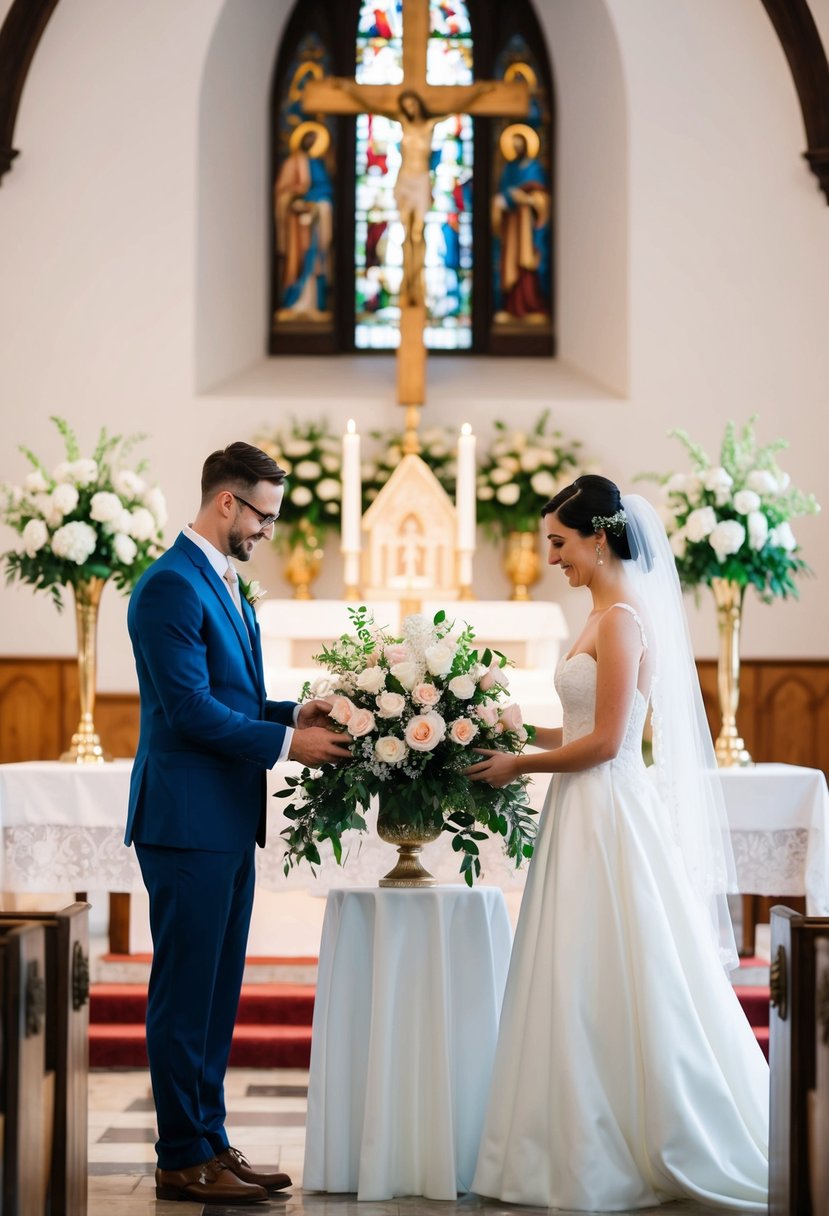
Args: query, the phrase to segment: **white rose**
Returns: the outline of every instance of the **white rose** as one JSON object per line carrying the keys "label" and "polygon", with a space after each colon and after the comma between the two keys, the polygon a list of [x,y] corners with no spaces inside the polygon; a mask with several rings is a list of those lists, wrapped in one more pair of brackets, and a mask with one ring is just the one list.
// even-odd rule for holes
{"label": "white rose", "polygon": [[37,552],[45,546],[48,540],[48,529],[42,520],[33,519],[26,524],[22,533],[22,541],[26,554],[30,557],[34,557]]}
{"label": "white rose", "polygon": [[446,724],[443,718],[433,710],[428,713],[417,715],[410,720],[405,729],[405,739],[410,748],[419,751],[431,751],[444,739],[446,731]]}
{"label": "white rose", "polygon": [[294,487],[291,491],[290,496],[291,501],[296,505],[302,507],[309,505],[312,502],[313,496],[311,492],[307,487],[299,485]]}
{"label": "white rose", "polygon": [[298,479],[315,481],[321,477],[322,471],[321,466],[316,461],[308,460],[303,460],[296,464],[294,470],[294,474]]}
{"label": "white rose", "polygon": [[52,477],[55,482],[60,484],[71,480],[71,466],[69,462],[65,461],[60,461],[55,467],[52,473]]}
{"label": "white rose", "polygon": [[142,477],[132,470],[124,468],[116,471],[112,478],[114,490],[124,498],[136,498],[143,494],[146,488],[146,482]]}
{"label": "white rose", "polygon": [[137,546],[134,540],[129,536],[122,532],[117,532],[113,539],[113,548],[116,556],[119,562],[125,565],[131,565],[134,561],[137,554]]}
{"label": "white rose", "polygon": [[457,698],[465,700],[471,698],[474,694],[476,690],[476,682],[467,674],[462,674],[452,679],[448,685],[449,691],[453,693]]}
{"label": "white rose", "polygon": [[382,736],[375,744],[374,751],[377,758],[382,762],[388,764],[399,764],[405,757],[408,750],[403,740],[393,736]]}
{"label": "white rose", "polygon": [[737,513],[746,516],[753,512],[759,511],[760,503],[760,496],[756,491],[748,489],[743,489],[735,494],[733,502],[734,508]]}
{"label": "white rose", "polygon": [[713,467],[704,473],[703,483],[706,490],[714,493],[717,505],[723,505],[729,500],[733,479],[723,467]]}
{"label": "white rose", "polygon": [[491,501],[494,497],[494,490],[489,486],[483,485],[485,486],[479,486],[477,490],[477,498],[481,501]]}
{"label": "white rose", "polygon": [[317,677],[311,684],[310,689],[311,698],[316,699],[327,699],[333,692],[336,686],[334,679],[326,675]]}
{"label": "white rose", "polygon": [[462,717],[452,722],[449,731],[449,738],[454,742],[463,746],[467,746],[472,740],[478,732],[478,725],[468,718]]}
{"label": "white rose", "polygon": [[412,690],[412,700],[418,705],[423,707],[430,708],[436,705],[440,699],[441,692],[433,683],[424,682],[416,684]]}
{"label": "white rose", "polygon": [[357,676],[356,683],[357,688],[372,695],[379,693],[385,684],[385,672],[379,666],[373,665],[367,667]]}
{"label": "white rose", "polygon": [[687,539],[684,529],[680,529],[670,537],[670,545],[675,557],[681,560],[684,558],[687,550]]}
{"label": "white rose", "polygon": [[766,542],[769,531],[768,521],[764,513],[760,511],[753,511],[748,514],[746,521],[748,530],[749,544],[750,548],[757,551],[761,550]]}
{"label": "white rose", "polygon": [[405,698],[401,694],[389,691],[385,691],[377,696],[376,700],[377,712],[378,716],[385,718],[396,718],[401,716],[405,708],[406,704]]}
{"label": "white rose", "polygon": [[419,673],[417,665],[411,661],[404,661],[393,664],[390,669],[390,672],[406,690],[411,690],[418,681]]}
{"label": "white rose", "polygon": [[151,512],[143,507],[138,507],[130,513],[130,525],[127,531],[134,539],[140,542],[149,540],[155,535],[157,528],[155,519]]}
{"label": "white rose", "polygon": [[713,531],[717,524],[715,510],[710,506],[697,509],[691,512],[686,521],[684,528],[687,539],[694,543],[698,542],[704,539]]}
{"label": "white rose", "polygon": [[555,493],[556,487],[556,481],[552,474],[545,470],[541,470],[533,475],[530,479],[530,484],[534,492],[540,496],[550,498]]}
{"label": "white rose", "polygon": [[144,494],[144,504],[153,514],[160,529],[166,524],[168,517],[166,501],[162,491],[159,486],[153,486]]}
{"label": "white rose", "polygon": [[783,549],[788,552],[793,551],[797,546],[796,540],[789,523],[784,521],[771,530],[768,539],[770,544]]}
{"label": "white rose", "polygon": [[523,451],[528,442],[527,435],[521,431],[512,431],[509,442],[511,447],[515,450],[519,452]]}
{"label": "white rose", "polygon": [[520,459],[520,466],[523,471],[531,473],[540,468],[546,461],[546,454],[544,451],[532,446],[528,446],[521,452]]}
{"label": "white rose", "polygon": [[51,494],[47,493],[38,493],[33,496],[32,501],[37,510],[41,513],[47,524],[51,527],[56,527],[62,522],[64,513],[58,504],[55,503]]}
{"label": "white rose", "polygon": [[112,523],[120,519],[123,508],[123,504],[117,494],[105,491],[100,491],[92,496],[90,507],[90,517],[94,520],[104,523]]}
{"label": "white rose", "polygon": [[510,506],[516,504],[520,496],[520,490],[518,485],[512,483],[510,484],[501,486],[496,490],[495,495],[496,499],[504,505]]}
{"label": "white rose", "polygon": [[428,670],[434,676],[446,676],[450,670],[455,657],[456,647],[450,645],[444,641],[436,643],[425,650],[424,656]]}
{"label": "white rose", "polygon": [[40,470],[34,470],[26,475],[23,481],[24,489],[31,494],[43,492],[48,489],[48,484]]}
{"label": "white rose", "polygon": [[409,659],[409,653],[408,649],[404,643],[389,643],[384,645],[382,649],[384,659],[391,668],[396,664],[404,662]]}
{"label": "white rose", "polygon": [[295,459],[306,456],[312,452],[312,446],[310,442],[297,438],[291,440],[284,444],[283,449],[285,455]]}
{"label": "white rose", "polygon": [[362,708],[355,708],[346,725],[349,733],[353,738],[359,738],[365,736],[375,729],[375,719],[374,715],[370,710]]}
{"label": "white rose", "polygon": [[51,499],[56,512],[60,510],[61,516],[72,513],[77,506],[79,499],[78,490],[71,484],[65,483],[56,486],[51,495]]}
{"label": "white rose", "polygon": [[663,488],[665,494],[668,495],[678,493],[684,493],[687,486],[688,476],[682,473],[676,473],[669,477]]}
{"label": "white rose", "polygon": [[68,468],[68,476],[77,486],[85,486],[90,484],[96,480],[98,476],[98,465],[94,459],[81,458],[71,463]]}
{"label": "white rose", "polygon": [[[510,455],[505,455],[498,458],[497,467],[501,470],[505,470],[512,476],[521,469],[521,463],[518,458]],[[501,478],[500,480],[509,480]]]}
{"label": "white rose", "polygon": [[745,539],[746,533],[744,526],[736,520],[725,520],[717,524],[708,537],[709,543],[714,550],[719,561],[723,562],[726,557],[737,552],[741,547]]}
{"label": "white rose", "polygon": [[746,476],[746,485],[748,489],[752,490],[760,495],[775,495],[779,489],[777,480],[773,474],[767,470],[753,470]]}
{"label": "white rose", "polygon": [[321,500],[326,502],[335,500],[341,498],[341,487],[340,482],[332,478],[324,478],[318,484],[316,488],[317,495]]}
{"label": "white rose", "polygon": [[321,457],[321,464],[324,470],[329,473],[338,473],[340,470],[340,458],[336,455],[328,454]]}
{"label": "white rose", "polygon": [[94,552],[97,542],[97,535],[95,529],[90,525],[81,521],[74,521],[64,525],[56,531],[52,539],[52,549],[56,556],[72,561],[79,565],[83,564]]}

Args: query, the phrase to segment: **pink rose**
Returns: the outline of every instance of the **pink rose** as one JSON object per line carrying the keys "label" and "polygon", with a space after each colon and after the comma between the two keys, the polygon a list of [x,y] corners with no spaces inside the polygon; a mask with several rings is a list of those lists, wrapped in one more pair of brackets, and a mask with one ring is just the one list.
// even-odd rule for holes
{"label": "pink rose", "polygon": [[383,646],[383,655],[390,668],[396,664],[406,661],[409,657],[408,651],[406,645],[402,643],[394,643]]}
{"label": "pink rose", "polygon": [[474,711],[477,717],[488,727],[493,727],[498,721],[499,711],[497,705],[491,702],[487,702],[476,706]]}
{"label": "pink rose", "polygon": [[523,719],[521,709],[519,705],[515,703],[510,703],[501,709],[500,714],[500,720],[508,731],[517,732],[523,728]]}
{"label": "pink rose", "polygon": [[497,661],[491,664],[489,668],[484,674],[479,681],[479,688],[483,691],[487,691],[497,684],[504,687],[508,687],[509,682],[509,678],[506,670],[500,667]]}
{"label": "pink rose", "polygon": [[347,725],[355,711],[356,707],[352,701],[347,697],[343,696],[336,696],[331,699],[332,705],[329,715],[340,725]]}
{"label": "pink rose", "polygon": [[412,699],[416,704],[427,707],[435,706],[440,698],[440,690],[433,684],[425,682],[416,685],[412,691]]}
{"label": "pink rose", "polygon": [[390,672],[406,690],[411,690],[417,682],[419,673],[417,665],[411,661],[403,661],[395,664],[391,667]]}
{"label": "pink rose", "polygon": [[393,718],[400,717],[405,709],[406,703],[405,699],[401,694],[389,691],[384,691],[377,696],[376,701],[378,716],[385,718]]}
{"label": "pink rose", "polygon": [[368,709],[355,708],[347,724],[347,729],[350,735],[354,738],[359,738],[366,735],[375,729],[375,718],[373,713]]}
{"label": "pink rose", "polygon": [[405,739],[411,749],[418,751],[431,751],[444,739],[446,728],[446,723],[440,715],[432,711],[428,713],[414,716],[407,725],[405,731]]}
{"label": "pink rose", "polygon": [[471,719],[462,717],[455,720],[451,725],[449,732],[449,736],[452,741],[463,746],[468,745],[478,732],[478,727]]}

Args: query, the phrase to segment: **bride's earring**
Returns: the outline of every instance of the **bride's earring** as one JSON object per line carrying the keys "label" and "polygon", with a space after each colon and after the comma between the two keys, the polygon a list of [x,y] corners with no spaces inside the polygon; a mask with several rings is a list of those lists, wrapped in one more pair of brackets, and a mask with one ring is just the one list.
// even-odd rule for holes
{"label": "bride's earring", "polygon": [[598,542],[596,545],[597,566],[601,566],[604,564],[602,556],[602,547]]}

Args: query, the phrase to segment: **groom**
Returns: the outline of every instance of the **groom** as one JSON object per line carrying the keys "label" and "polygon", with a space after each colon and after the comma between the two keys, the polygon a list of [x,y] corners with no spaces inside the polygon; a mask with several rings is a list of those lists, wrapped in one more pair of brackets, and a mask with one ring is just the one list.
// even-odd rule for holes
{"label": "groom", "polygon": [[233,561],[247,562],[261,540],[271,537],[283,497],[285,473],[267,454],[239,441],[209,456],[203,467],[201,505],[195,519],[139,581],[129,601],[128,622],[138,673],[141,709],[140,738],[132,773],[125,844],[134,843],[149,899],[154,950],[147,1009],[147,1047],[158,1123],[156,1197],[222,1205],[256,1202],[291,1184],[287,1174],[255,1172],[241,1153],[229,1145],[225,1129],[224,1079],[241,987],[253,897],[255,844],[265,842],[266,770],[285,758],[314,766],[347,757],[347,740],[327,729],[328,702],[273,702],[266,699],[259,626],[240,586]]}

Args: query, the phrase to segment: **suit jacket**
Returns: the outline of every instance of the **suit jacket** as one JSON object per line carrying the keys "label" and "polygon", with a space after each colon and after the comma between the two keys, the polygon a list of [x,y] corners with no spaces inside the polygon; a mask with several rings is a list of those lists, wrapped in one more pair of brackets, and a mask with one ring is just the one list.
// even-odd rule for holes
{"label": "suit jacket", "polygon": [[243,598],[244,622],[222,581],[198,546],[181,533],[174,544],[142,577],[130,597],[128,626],[136,661],[140,695],[140,738],[132,772],[125,842],[214,851],[242,850],[255,838],[261,846],[265,841],[266,770],[279,759],[287,726],[291,725],[295,702],[273,702],[266,700],[259,626],[252,608]]}

